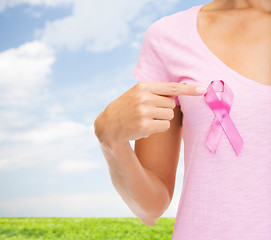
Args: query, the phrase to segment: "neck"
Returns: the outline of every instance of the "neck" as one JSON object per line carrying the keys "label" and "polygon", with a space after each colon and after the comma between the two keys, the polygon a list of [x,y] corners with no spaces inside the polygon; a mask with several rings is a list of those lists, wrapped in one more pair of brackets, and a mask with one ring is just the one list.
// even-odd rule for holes
{"label": "neck", "polygon": [[252,9],[259,10],[265,13],[270,13],[271,15],[271,0],[214,0],[212,3],[213,7],[216,8],[223,10],[236,9],[245,9],[249,8]]}

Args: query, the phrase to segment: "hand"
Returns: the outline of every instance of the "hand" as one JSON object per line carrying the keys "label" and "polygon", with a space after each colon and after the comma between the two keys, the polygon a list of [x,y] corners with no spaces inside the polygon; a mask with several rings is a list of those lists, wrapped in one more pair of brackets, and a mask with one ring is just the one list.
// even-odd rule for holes
{"label": "hand", "polygon": [[198,96],[203,94],[206,92],[200,93],[195,92],[195,87],[202,87],[199,85],[195,85],[172,82],[165,82],[143,81],[138,83],[128,90],[118,98],[109,104],[106,108],[95,121],[97,123],[99,117],[99,124],[97,124],[96,133],[97,137],[99,132],[103,132],[100,135],[100,141],[121,141],[126,142],[130,140],[135,140],[147,137],[154,133],[167,131],[170,127],[170,120],[174,118],[174,113],[173,109],[177,106],[174,99],[175,96],[186,95]]}

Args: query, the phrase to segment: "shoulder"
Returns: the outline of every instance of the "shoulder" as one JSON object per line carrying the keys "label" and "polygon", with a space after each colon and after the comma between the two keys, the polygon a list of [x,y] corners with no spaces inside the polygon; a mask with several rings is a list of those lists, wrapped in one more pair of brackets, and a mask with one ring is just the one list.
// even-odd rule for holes
{"label": "shoulder", "polygon": [[148,28],[146,32],[155,36],[162,36],[166,37],[168,36],[172,36],[175,34],[182,33],[189,30],[189,25],[191,22],[193,14],[193,11],[196,6],[195,6],[188,9],[180,11],[174,13],[160,18],[151,24]]}

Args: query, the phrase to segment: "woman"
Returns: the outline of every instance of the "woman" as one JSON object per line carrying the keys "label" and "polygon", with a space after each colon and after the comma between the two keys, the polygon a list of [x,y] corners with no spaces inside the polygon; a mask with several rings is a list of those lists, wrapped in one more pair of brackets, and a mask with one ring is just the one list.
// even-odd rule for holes
{"label": "woman", "polygon": [[[181,139],[184,141],[184,159],[185,169],[183,186],[172,237],[176,240],[223,240],[264,240],[271,239],[271,133],[271,0],[216,0],[207,4],[195,6],[160,19],[152,24],[145,34],[139,59],[132,74],[139,82],[114,101],[110,103],[95,121],[95,132],[108,165],[113,185],[134,214],[145,224],[151,226],[167,209],[172,199],[179,156]],[[211,89],[215,90],[219,101],[223,100],[228,112],[219,121],[207,99],[208,94],[212,93]],[[234,128],[240,138],[238,153],[234,140],[230,137]],[[135,140],[135,150],[130,147],[129,140]],[[230,128],[225,127],[226,118],[232,124]],[[202,92],[196,93],[196,87],[203,87]]]}

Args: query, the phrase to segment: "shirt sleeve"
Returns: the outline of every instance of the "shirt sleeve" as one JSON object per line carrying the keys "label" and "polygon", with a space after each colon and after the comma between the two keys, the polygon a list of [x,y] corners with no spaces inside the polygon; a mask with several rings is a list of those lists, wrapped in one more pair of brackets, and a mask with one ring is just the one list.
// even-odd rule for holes
{"label": "shirt sleeve", "polygon": [[[138,82],[143,81],[170,82],[170,77],[167,69],[163,60],[163,47],[161,43],[161,35],[159,35],[159,28],[157,28],[157,21],[156,23],[151,24],[145,33],[138,60],[134,69],[131,76],[134,76]],[[178,96],[174,97],[176,105],[180,105],[178,98]]]}

